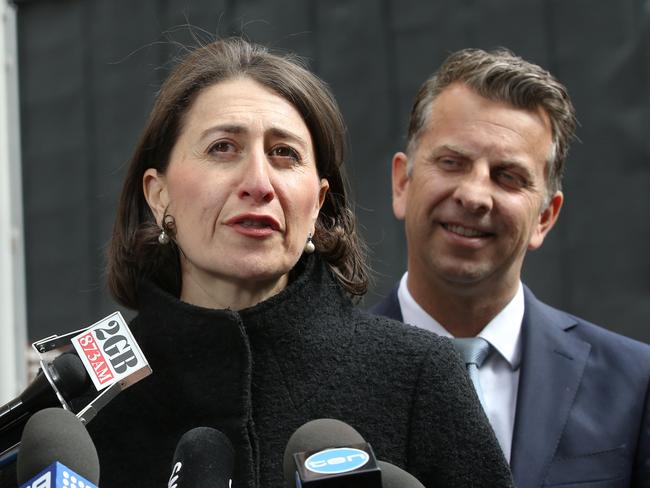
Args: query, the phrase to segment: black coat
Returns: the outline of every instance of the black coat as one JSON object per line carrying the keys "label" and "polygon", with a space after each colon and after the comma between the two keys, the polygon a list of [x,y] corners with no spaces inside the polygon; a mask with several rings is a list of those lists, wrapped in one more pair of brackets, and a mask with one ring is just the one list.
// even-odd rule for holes
{"label": "black coat", "polygon": [[288,438],[302,424],[316,418],[337,418],[356,428],[372,446],[378,458],[408,470],[428,487],[511,486],[509,470],[457,354],[447,339],[383,318],[369,315],[353,307],[324,264],[312,256],[285,290],[256,306],[240,311],[204,309],[182,302],[151,284],[143,284],[140,313],[130,326],[152,368],[153,374],[120,394],[88,426],[100,454],[101,488],[166,487],[175,446],[183,433],[197,426],[211,426],[224,432],[235,446],[236,458],[233,488],[274,488],[283,486],[282,457]]}

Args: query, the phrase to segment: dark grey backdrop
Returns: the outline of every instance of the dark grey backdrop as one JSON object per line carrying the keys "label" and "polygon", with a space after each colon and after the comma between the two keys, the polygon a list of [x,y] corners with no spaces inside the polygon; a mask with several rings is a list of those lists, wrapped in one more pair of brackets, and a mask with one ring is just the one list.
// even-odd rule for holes
{"label": "dark grey backdrop", "polygon": [[372,262],[378,274],[377,284],[365,300],[369,305],[387,292],[406,266],[402,225],[392,217],[389,172],[392,153],[401,149],[410,103],[417,88],[450,51],[466,47],[507,47],[553,71],[569,88],[580,116],[579,142],[572,147],[565,183],[566,203],[558,224],[541,250],[528,257],[524,279],[543,300],[627,335],[650,343],[650,1],[624,0],[613,2],[546,0],[304,0],[195,0],[36,0],[18,2],[21,107],[23,151],[29,336],[34,340],[54,332],[66,332],[94,322],[116,308],[107,293],[102,273],[104,248],[109,236],[123,170],[158,88],[178,50],[174,42],[192,42],[185,24],[192,24],[201,39],[244,32],[249,39],[296,52],[308,59],[310,67],[332,86],[347,121],[352,150],[348,159],[362,230],[373,251]]}

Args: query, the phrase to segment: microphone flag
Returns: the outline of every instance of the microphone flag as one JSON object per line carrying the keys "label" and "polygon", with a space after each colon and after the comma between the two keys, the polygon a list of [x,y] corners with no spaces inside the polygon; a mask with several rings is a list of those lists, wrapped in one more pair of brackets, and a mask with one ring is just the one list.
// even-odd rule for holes
{"label": "microphone flag", "polygon": [[381,486],[381,475],[376,458],[370,444],[365,443],[349,444],[343,447],[339,447],[295,453],[294,457],[296,469],[295,476],[296,488],[313,488],[340,487],[373,488]]}
{"label": "microphone flag", "polygon": [[77,335],[71,338],[71,342],[85,366],[98,392],[120,381],[137,371],[148,367],[148,363],[128,327],[120,312],[116,312],[97,322]]}
{"label": "microphone flag", "polygon": [[46,468],[34,477],[18,488],[98,488],[96,485],[76,473],[59,462],[55,462]]}

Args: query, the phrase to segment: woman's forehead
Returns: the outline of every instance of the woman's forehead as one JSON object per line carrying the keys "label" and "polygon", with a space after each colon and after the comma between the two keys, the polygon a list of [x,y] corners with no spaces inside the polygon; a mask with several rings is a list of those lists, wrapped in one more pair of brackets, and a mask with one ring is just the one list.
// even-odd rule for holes
{"label": "woman's forehead", "polygon": [[272,90],[255,81],[248,78],[236,78],[217,83],[203,89],[194,100],[185,117],[184,124],[186,129],[198,130],[202,133],[214,126],[228,128],[230,132],[239,132],[244,133],[259,130],[291,133],[300,138],[310,142],[309,130],[302,116],[293,104]]}

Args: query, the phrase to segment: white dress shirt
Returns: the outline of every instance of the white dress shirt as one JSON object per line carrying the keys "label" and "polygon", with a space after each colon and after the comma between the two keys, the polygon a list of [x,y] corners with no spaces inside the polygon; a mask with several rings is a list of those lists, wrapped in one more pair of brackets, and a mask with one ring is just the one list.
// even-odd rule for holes
{"label": "white dress shirt", "polygon": [[[486,408],[486,413],[506,458],[510,460],[521,358],[521,343],[520,334],[524,311],[523,287],[520,281],[516,295],[493,320],[488,323],[478,335],[488,341],[493,349],[485,362],[478,372]],[[404,322],[429,330],[441,336],[453,337],[445,328],[419,306],[407,289],[407,272],[401,279],[397,294]]]}

